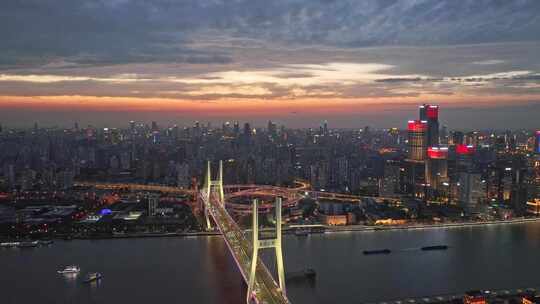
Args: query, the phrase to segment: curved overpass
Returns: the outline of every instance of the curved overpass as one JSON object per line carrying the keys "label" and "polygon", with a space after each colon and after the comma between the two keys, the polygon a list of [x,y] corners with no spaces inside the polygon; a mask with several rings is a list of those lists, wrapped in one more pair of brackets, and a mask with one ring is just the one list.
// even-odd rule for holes
{"label": "curved overpass", "polygon": [[[363,199],[372,199],[376,201],[387,200],[393,201],[401,199],[398,197],[384,197],[362,196],[309,190],[310,185],[307,181],[296,180],[294,188],[281,187],[268,185],[246,184],[225,185],[224,188],[226,193],[227,205],[239,212],[243,212],[250,213],[250,207],[243,204],[230,203],[228,199],[244,196],[280,196],[284,198],[283,207],[291,207],[297,205],[299,201],[303,196],[303,192],[309,195],[322,199],[341,202],[359,202]],[[171,186],[145,184],[125,183],[110,183],[88,182],[76,182],[74,186],[83,187],[89,187],[102,190],[129,191],[144,191],[188,195],[195,195],[194,189],[183,189]],[[273,204],[261,204],[260,209],[267,212]]]}

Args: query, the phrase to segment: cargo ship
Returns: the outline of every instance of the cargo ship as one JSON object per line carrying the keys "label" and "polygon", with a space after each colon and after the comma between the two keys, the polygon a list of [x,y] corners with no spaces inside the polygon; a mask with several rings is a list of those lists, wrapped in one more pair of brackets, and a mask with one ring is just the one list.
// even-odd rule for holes
{"label": "cargo ship", "polygon": [[363,254],[367,255],[382,254],[390,254],[391,252],[391,250],[389,249],[382,249],[378,250],[365,250],[364,249]]}
{"label": "cargo ship", "polygon": [[427,251],[434,250],[444,250],[448,249],[448,246],[446,245],[438,245],[434,246],[426,246],[421,248],[421,250]]}

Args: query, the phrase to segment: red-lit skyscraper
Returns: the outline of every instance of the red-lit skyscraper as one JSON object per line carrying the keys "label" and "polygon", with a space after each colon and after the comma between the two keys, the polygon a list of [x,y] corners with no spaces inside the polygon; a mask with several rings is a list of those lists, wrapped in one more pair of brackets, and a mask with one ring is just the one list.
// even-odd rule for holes
{"label": "red-lit skyscraper", "polygon": [[428,146],[427,141],[427,134],[428,126],[427,121],[419,120],[409,120],[408,123],[408,138],[409,152],[408,159],[414,161],[421,161],[425,160]]}
{"label": "red-lit skyscraper", "polygon": [[429,147],[427,151],[427,158],[425,168],[425,173],[426,183],[429,184],[432,189],[438,190],[443,182],[446,182],[448,179],[448,167],[447,163],[448,155],[448,147]]}
{"label": "red-lit skyscraper", "polygon": [[427,121],[427,146],[431,147],[439,145],[439,126],[438,117],[439,107],[436,105],[432,105],[424,104],[419,107],[420,120]]}

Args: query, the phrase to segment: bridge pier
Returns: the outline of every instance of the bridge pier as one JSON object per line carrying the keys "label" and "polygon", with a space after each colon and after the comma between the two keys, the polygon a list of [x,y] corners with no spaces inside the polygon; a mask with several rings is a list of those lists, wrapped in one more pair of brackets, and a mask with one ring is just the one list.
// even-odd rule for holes
{"label": "bridge pier", "polygon": [[225,202],[223,182],[223,163],[220,159],[219,163],[218,180],[212,180],[211,171],[211,163],[209,160],[207,163],[207,169],[204,187],[203,188],[203,195],[205,195],[206,199],[203,199],[203,205],[205,221],[206,225],[206,230],[208,231],[212,229],[210,218],[209,210],[210,206],[210,200],[209,200],[213,187],[217,187],[219,194],[220,199],[220,203],[224,206]]}
{"label": "bridge pier", "polygon": [[262,240],[259,236],[258,211],[258,200],[254,198],[252,206],[252,253],[246,303],[250,304],[253,297],[254,297],[253,293],[255,285],[257,269],[258,255],[259,250],[269,248],[274,248],[276,259],[279,287],[283,296],[286,296],[285,279],[284,265],[283,261],[282,248],[282,198],[277,196],[275,205],[276,219],[276,234],[270,237],[263,237]]}
{"label": "bridge pier", "polygon": [[[282,199],[277,197],[276,204],[276,228],[274,233],[269,237],[264,236],[265,230],[259,231],[258,223],[258,201],[253,202],[253,241],[250,245],[245,234],[230,216],[225,208],[225,200],[223,182],[223,164],[220,160],[217,180],[212,180],[210,162],[208,162],[206,176],[203,189],[200,193],[200,197],[204,211],[206,229],[211,231],[212,227],[211,217],[216,227],[221,233],[238,266],[241,273],[248,286],[247,303],[251,303],[252,300],[259,304],[265,303],[270,304],[290,304],[285,294],[285,282],[282,249],[282,219],[281,215]],[[267,248],[274,248],[278,273],[278,284],[264,264],[258,257],[258,250]],[[259,238],[259,232],[264,235]]]}

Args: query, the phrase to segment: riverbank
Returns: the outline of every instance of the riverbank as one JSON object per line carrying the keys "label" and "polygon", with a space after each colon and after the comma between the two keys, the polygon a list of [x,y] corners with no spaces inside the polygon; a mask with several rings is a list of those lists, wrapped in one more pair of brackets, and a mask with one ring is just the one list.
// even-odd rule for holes
{"label": "riverbank", "polygon": [[[302,229],[302,234],[308,235],[313,234],[329,233],[352,232],[371,232],[382,231],[405,230],[416,230],[444,228],[484,227],[482,226],[517,224],[533,222],[540,222],[540,217],[535,218],[523,218],[508,220],[504,220],[477,222],[446,223],[432,224],[419,224],[392,226],[374,226],[358,225],[336,226],[325,226],[323,225],[317,226],[317,229],[305,229],[310,227],[297,226],[293,228],[283,228],[284,234],[294,235],[297,229]],[[174,237],[196,237],[219,236],[220,231],[201,231],[199,232],[183,232],[161,233],[119,233],[111,235],[92,235],[88,236],[74,235],[64,235],[52,237],[52,239],[63,240],[86,239],[116,239],[139,238]],[[2,242],[12,242],[18,240],[6,240]],[[5,247],[10,247],[6,245]]]}
{"label": "riverbank", "polygon": [[401,230],[415,230],[424,229],[447,228],[457,228],[481,226],[498,225],[516,224],[532,222],[540,222],[540,217],[533,218],[522,218],[507,220],[484,221],[480,222],[468,222],[450,223],[428,224],[419,224],[388,226],[371,226],[359,225],[337,226],[324,226],[327,232],[333,232],[378,231]]}

